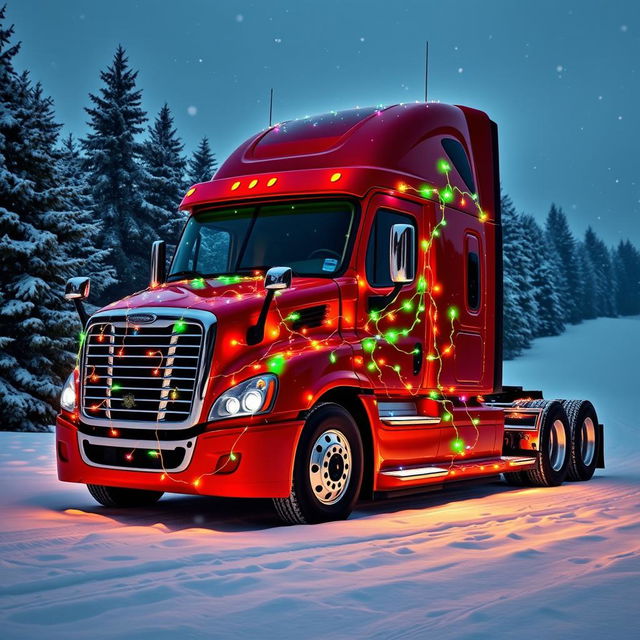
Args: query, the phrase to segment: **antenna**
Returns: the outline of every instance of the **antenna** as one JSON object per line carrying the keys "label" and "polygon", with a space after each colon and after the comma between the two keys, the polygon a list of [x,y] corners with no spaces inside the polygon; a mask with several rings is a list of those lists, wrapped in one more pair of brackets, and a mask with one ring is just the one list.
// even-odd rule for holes
{"label": "antenna", "polygon": [[428,83],[429,61],[429,41],[426,41],[425,52],[425,84],[424,99],[425,103],[427,102],[428,90]]}
{"label": "antenna", "polygon": [[269,127],[273,126],[272,125],[273,102],[273,95],[274,91],[272,87],[270,90],[269,115]]}

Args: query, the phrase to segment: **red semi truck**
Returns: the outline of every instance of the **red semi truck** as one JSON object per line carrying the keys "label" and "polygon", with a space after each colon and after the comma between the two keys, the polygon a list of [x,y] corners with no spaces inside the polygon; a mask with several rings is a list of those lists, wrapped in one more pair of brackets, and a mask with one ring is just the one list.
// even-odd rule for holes
{"label": "red semi truck", "polygon": [[542,400],[542,393],[502,386],[502,256],[497,128],[485,113],[467,107],[423,103],[349,110],[278,124],[250,138],[231,155],[211,181],[190,187],[180,206],[189,216],[167,272],[164,243],[153,243],[149,288],[110,304],[88,318],[81,305],[89,290],[88,278],[70,279],[65,297],[74,300],[84,322],[78,366],[64,386],[56,432],[59,479],[86,484],[96,500],[109,507],[153,504],[165,492],[273,499],[277,513],[287,523],[308,523],[347,518],[359,498],[381,497],[500,475],[511,484],[553,486],[569,479],[587,481],[604,462],[602,428],[590,401]]}

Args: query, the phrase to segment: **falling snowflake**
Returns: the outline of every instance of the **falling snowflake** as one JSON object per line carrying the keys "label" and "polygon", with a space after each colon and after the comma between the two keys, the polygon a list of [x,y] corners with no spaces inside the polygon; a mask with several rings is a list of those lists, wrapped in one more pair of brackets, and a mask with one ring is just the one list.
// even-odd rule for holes
{"label": "falling snowflake", "polygon": [[245,17],[241,14],[238,14],[235,16],[235,20],[239,23],[243,22],[244,18]]}
{"label": "falling snowflake", "polygon": [[364,42],[365,40],[365,38],[364,37],[360,37],[360,42]]}
{"label": "falling snowflake", "polygon": [[620,31],[623,32],[627,32],[628,30],[628,26],[624,24],[620,26]]}
{"label": "falling snowflake", "polygon": [[458,68],[458,73],[461,74],[463,73],[464,69],[461,67]]}
{"label": "falling snowflake", "polygon": [[197,114],[197,107],[196,107],[192,105],[187,108],[187,112],[189,116],[196,116]]}
{"label": "falling snowflake", "polygon": [[556,71],[559,73],[561,73],[564,69],[565,68],[561,65],[557,65],[556,67]]}

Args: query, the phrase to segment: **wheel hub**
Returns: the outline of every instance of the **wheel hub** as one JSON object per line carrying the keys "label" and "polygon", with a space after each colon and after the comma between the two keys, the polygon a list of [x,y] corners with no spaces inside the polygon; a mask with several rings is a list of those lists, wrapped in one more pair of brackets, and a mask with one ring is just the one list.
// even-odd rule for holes
{"label": "wheel hub", "polygon": [[309,476],[311,487],[317,499],[323,504],[327,505],[336,504],[343,496],[350,482],[352,461],[350,446],[345,435],[336,429],[329,429],[321,434],[317,439],[312,448],[309,464]]}

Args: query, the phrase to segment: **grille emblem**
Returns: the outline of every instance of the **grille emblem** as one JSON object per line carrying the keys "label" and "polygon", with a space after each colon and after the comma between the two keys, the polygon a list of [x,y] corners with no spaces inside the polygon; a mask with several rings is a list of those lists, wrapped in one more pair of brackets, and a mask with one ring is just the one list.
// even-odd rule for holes
{"label": "grille emblem", "polygon": [[125,408],[130,409],[131,409],[136,406],[135,405],[135,397],[133,394],[129,393],[125,395],[124,395],[122,399],[122,402]]}
{"label": "grille emblem", "polygon": [[127,320],[131,323],[137,324],[144,323],[149,323],[154,322],[158,317],[154,314],[150,313],[139,313],[135,314],[127,315]]}

